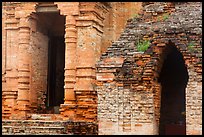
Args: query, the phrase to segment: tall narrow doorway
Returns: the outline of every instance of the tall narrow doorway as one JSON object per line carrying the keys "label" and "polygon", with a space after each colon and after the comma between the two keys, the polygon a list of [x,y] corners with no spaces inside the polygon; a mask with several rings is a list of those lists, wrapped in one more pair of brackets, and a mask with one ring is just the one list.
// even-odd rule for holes
{"label": "tall narrow doorway", "polygon": [[65,16],[60,15],[60,11],[58,11],[56,6],[46,4],[48,5],[40,7],[39,5],[37,14],[39,22],[37,26],[41,33],[42,33],[47,36],[49,40],[48,45],[48,64],[47,79],[47,83],[46,104],[46,112],[44,113],[59,113],[59,106],[64,103],[64,77],[65,57],[65,41],[64,37],[65,33]]}
{"label": "tall narrow doorway", "polygon": [[48,109],[53,110],[54,113],[59,113],[59,106],[64,103],[64,79],[65,55],[65,50],[64,37],[62,36],[50,36],[49,44],[48,48],[48,91],[47,97],[48,99],[47,101]]}
{"label": "tall narrow doorway", "polygon": [[53,22],[49,29],[48,34],[49,39],[48,50],[48,76],[47,95],[47,108],[53,113],[59,113],[59,106],[64,103],[64,77],[65,57],[65,41],[64,37],[65,31],[65,16],[58,15],[60,14],[58,13],[50,13],[51,22]]}
{"label": "tall narrow doorway", "polygon": [[185,62],[182,55],[174,45],[167,45],[166,48],[167,54],[163,64],[162,69],[160,73],[159,81],[161,84],[161,104],[160,113],[159,134],[162,135],[185,135],[186,131],[186,120],[185,113],[186,109],[185,104],[185,91],[187,84],[188,78],[188,74],[187,69],[185,65]]}

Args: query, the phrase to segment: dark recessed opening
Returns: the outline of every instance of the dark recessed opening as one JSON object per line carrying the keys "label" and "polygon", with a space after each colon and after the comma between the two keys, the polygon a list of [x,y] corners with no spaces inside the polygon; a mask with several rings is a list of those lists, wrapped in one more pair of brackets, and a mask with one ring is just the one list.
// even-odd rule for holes
{"label": "dark recessed opening", "polygon": [[159,130],[159,134],[161,135],[174,134],[181,135],[186,133],[186,123],[185,110],[186,112],[185,105],[185,90],[187,85],[188,79],[188,74],[187,69],[185,65],[185,62],[182,55],[177,49],[174,45],[167,45],[166,50],[164,50],[167,54],[166,58],[164,61],[160,74],[159,81],[161,84],[161,102],[160,115]]}
{"label": "dark recessed opening", "polygon": [[48,65],[47,84],[46,105],[47,109],[47,113],[59,113],[59,106],[64,103],[64,77],[65,57],[65,41],[64,37],[65,31],[65,16],[61,16],[58,12],[39,12],[41,13],[37,13],[38,17],[38,30],[45,35],[47,35],[49,39],[48,48]]}
{"label": "dark recessed opening", "polygon": [[[47,93],[48,100],[47,104],[48,104],[49,109],[56,107],[59,109],[60,104],[63,104],[64,102],[64,76],[65,56],[65,52],[64,37],[60,36],[52,36],[49,41],[48,60],[48,95]],[[55,113],[60,113],[55,111],[57,110],[54,110]]]}

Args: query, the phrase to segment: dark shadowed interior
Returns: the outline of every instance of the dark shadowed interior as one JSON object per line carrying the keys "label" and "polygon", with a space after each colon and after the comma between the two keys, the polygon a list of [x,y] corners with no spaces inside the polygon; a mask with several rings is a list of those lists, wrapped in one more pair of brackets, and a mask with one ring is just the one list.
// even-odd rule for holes
{"label": "dark shadowed interior", "polygon": [[161,84],[161,99],[160,118],[159,133],[160,135],[169,134],[175,134],[173,135],[181,134],[185,134],[186,132],[186,126],[185,109],[185,91],[188,80],[188,74],[182,54],[180,53],[174,45],[167,45],[167,47],[168,51],[161,70],[160,74],[159,81]]}
{"label": "dark shadowed interior", "polygon": [[49,113],[59,113],[59,106],[64,103],[64,77],[65,57],[65,41],[64,37],[65,31],[65,16],[60,15],[59,12],[41,12],[37,14],[40,21],[38,24],[38,28],[43,34],[48,36],[49,40],[48,47],[48,65],[47,86],[47,91],[46,104],[47,108],[49,111]]}

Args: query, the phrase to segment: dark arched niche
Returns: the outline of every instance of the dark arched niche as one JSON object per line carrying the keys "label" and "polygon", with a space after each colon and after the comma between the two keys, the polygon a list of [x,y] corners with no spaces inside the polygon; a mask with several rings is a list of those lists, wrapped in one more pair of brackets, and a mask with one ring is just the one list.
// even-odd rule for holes
{"label": "dark arched niche", "polygon": [[188,79],[188,74],[184,59],[183,60],[183,55],[179,51],[173,43],[169,43],[165,48],[162,55],[163,61],[163,65],[161,69],[159,79],[158,78],[160,85],[161,83],[161,101],[160,114],[159,129],[159,133],[160,135],[169,134],[184,134],[186,133],[186,129],[185,106],[185,90],[187,85]]}

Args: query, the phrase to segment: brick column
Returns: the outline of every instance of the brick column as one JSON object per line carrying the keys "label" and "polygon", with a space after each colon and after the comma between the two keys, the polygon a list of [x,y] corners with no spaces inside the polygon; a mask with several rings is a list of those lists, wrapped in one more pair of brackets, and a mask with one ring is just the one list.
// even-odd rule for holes
{"label": "brick column", "polygon": [[[39,84],[37,85],[36,86],[36,81],[32,80],[35,79],[35,75],[33,75],[35,70],[34,69],[35,65],[34,67],[34,60],[36,60],[35,56],[36,56],[33,52],[32,50],[32,53],[30,57],[30,63],[31,61],[30,66],[31,70],[30,71],[30,76],[33,76],[30,79],[30,88],[29,93],[30,109],[30,113],[34,113],[37,112],[38,106],[38,105],[42,105],[40,106],[43,107],[44,103],[43,105],[39,104],[38,103],[38,97],[37,97],[39,93],[37,92],[39,92],[38,88],[37,88]],[[30,25],[30,30],[31,34],[30,37],[31,45],[33,48],[35,42],[32,40],[35,39],[35,36],[37,29],[38,16],[34,13],[33,13],[29,15],[30,19],[29,17]],[[40,51],[38,50],[37,52],[35,49],[35,53],[38,52]],[[42,68],[45,69],[47,70],[47,68]]]}
{"label": "brick column", "polygon": [[[17,58],[16,58],[18,51],[18,42],[16,41],[16,37],[18,33],[18,27],[14,27],[12,26],[17,26],[18,22],[16,19],[12,18],[4,17],[7,18],[2,24],[3,31],[2,34],[3,39],[2,48],[3,46],[2,52],[3,56],[2,68],[2,101],[2,118],[5,119],[3,118],[9,119],[11,115],[16,102],[17,94],[17,89],[18,81],[17,74],[18,76],[17,67]],[[15,15],[13,14],[8,14],[11,15]]]}
{"label": "brick column", "polygon": [[65,34],[65,74],[65,86],[64,84],[65,93],[64,104],[61,105],[61,110],[60,108],[61,113],[65,118],[66,119],[73,119],[75,114],[76,101],[75,97],[74,86],[76,82],[76,68],[75,64],[76,54],[77,34],[77,32],[75,20],[74,16],[70,15],[66,15]]}
{"label": "brick column", "polygon": [[95,87],[96,74],[95,73],[95,65],[101,54],[101,41],[103,33],[103,25],[104,27],[103,21],[107,12],[107,10],[103,4],[101,3],[93,2],[83,3],[83,2],[79,4],[81,5],[80,12],[84,13],[77,17],[77,23],[78,37],[77,50],[76,79],[75,90],[77,102],[76,117],[76,121],[98,122],[97,121],[97,95]]}
{"label": "brick column", "polygon": [[29,23],[27,18],[23,17],[24,18],[20,18],[19,35],[19,43],[18,66],[18,88],[17,107],[17,119],[26,119],[27,117],[27,113],[29,112],[29,108],[30,102],[29,103],[29,98],[30,74],[30,66],[29,62],[30,60],[28,51],[29,49],[30,36],[30,32]]}

